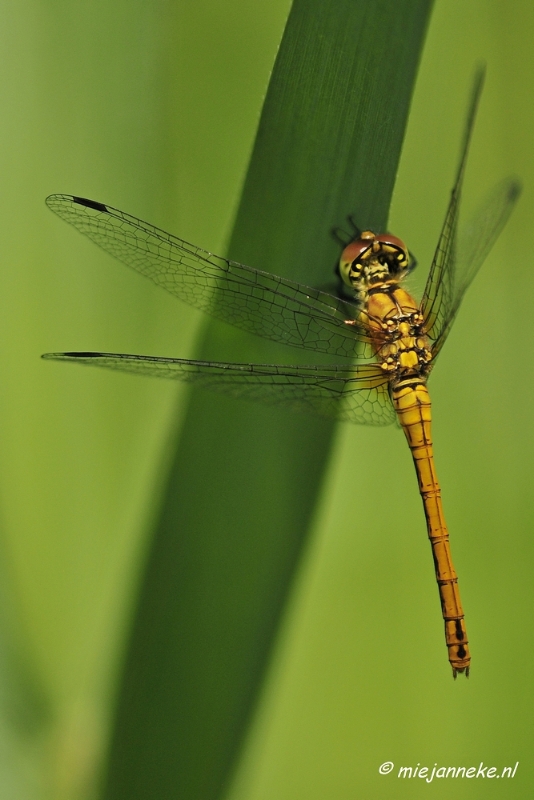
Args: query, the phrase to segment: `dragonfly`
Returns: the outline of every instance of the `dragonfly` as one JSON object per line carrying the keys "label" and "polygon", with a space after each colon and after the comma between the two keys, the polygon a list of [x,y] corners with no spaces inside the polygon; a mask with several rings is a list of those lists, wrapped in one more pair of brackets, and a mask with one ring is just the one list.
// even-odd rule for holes
{"label": "dragonfly", "polygon": [[421,301],[417,302],[406,289],[406,279],[414,260],[403,241],[392,234],[357,230],[344,247],[337,270],[346,292],[329,293],[217,256],[113,207],[78,196],[55,194],[46,199],[48,207],[106,251],[186,303],[244,330],[278,342],[346,359],[345,363],[289,366],[278,364],[234,363],[101,352],[45,353],[42,358],[88,364],[149,376],[176,379],[235,396],[312,412],[338,420],[381,426],[397,421],[403,429],[412,454],[422,498],[440,598],[448,657],[454,678],[460,673],[469,674],[471,660],[465,620],[434,461],[431,428],[431,406],[427,382],[466,292],[506,222],[521,191],[519,180],[507,177],[491,193],[466,228],[458,233],[459,208],[468,152],[484,78],[480,70],[473,85],[457,171],[446,214]]}

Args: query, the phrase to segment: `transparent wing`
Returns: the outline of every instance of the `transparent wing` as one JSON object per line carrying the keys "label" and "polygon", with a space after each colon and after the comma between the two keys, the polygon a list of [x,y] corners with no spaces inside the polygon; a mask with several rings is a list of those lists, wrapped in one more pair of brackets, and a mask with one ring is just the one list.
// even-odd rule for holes
{"label": "transparent wing", "polygon": [[[94,201],[68,195],[51,195],[46,202],[51,209],[110,254],[142,274],[186,303],[247,331],[286,344],[340,356],[370,358],[372,353],[368,330],[359,321],[360,306],[326,293],[214,255],[121,211]],[[345,320],[352,320],[355,324],[347,325]]]}
{"label": "transparent wing", "polygon": [[388,380],[378,364],[366,364],[355,367],[335,366],[284,366],[280,365],[223,363],[134,355],[80,352],[76,353],[47,353],[42,358],[64,361],[75,361],[148,376],[175,379],[191,383],[236,397],[259,401],[268,404],[288,407],[294,410],[311,412],[319,415],[360,424],[387,425],[395,421],[395,413],[389,397]]}
{"label": "transparent wing", "polygon": [[448,318],[452,304],[455,267],[456,234],[460,199],[469,146],[484,80],[484,70],[479,70],[475,77],[465,130],[459,165],[448,208],[421,302],[421,309],[427,333],[432,340],[437,340],[444,327],[444,321]]}
{"label": "transparent wing", "polygon": [[439,325],[434,327],[435,340],[432,349],[434,360],[444,344],[465,293],[490,251],[509,217],[521,190],[520,182],[513,178],[508,178],[495,187],[481,207],[466,227],[462,228],[458,237],[457,256],[454,279],[449,303]]}

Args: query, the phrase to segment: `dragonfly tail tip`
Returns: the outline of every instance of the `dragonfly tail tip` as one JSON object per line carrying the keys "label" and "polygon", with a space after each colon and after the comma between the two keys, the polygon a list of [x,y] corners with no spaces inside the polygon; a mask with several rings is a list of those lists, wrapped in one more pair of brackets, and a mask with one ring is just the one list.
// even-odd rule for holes
{"label": "dragonfly tail tip", "polygon": [[466,678],[469,678],[470,668],[469,666],[461,668],[452,667],[452,669],[453,679],[456,680],[459,673],[464,673]]}

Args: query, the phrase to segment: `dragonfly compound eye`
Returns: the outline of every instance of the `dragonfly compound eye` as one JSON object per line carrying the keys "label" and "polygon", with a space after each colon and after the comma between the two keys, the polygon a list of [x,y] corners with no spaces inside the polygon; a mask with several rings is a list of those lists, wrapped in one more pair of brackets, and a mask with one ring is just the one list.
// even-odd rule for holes
{"label": "dragonfly compound eye", "polygon": [[409,265],[409,254],[405,244],[398,238],[389,234],[375,234],[370,231],[364,231],[359,238],[350,243],[344,250],[340,259],[340,273],[344,282],[355,289],[363,282],[371,282],[373,273],[373,265],[380,265],[385,269],[381,270],[379,276],[381,280],[399,276]]}

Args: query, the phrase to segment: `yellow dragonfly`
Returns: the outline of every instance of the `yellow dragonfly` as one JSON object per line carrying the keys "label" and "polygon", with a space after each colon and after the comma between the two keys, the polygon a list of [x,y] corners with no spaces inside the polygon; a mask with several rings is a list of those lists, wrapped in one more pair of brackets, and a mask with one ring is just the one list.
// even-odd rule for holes
{"label": "yellow dragonfly", "polygon": [[181,380],[236,396],[281,405],[355,423],[387,425],[397,420],[405,432],[416,468],[439,589],[448,655],[454,678],[459,673],[469,674],[470,654],[456,572],[453,565],[433,455],[428,378],[453,322],[463,297],[505,223],[520,192],[519,182],[511,177],[500,183],[462,234],[457,235],[458,210],[470,139],[483,83],[482,71],[476,78],[468,114],[457,175],[422,299],[418,304],[403,286],[413,262],[404,242],[389,233],[357,232],[341,253],[339,275],[352,296],[337,296],[219,257],[110,206],[76,196],[58,194],[48,197],[47,206],[109,253],[183,301],[251,333],[290,345],[351,360],[343,364],[298,366],[218,362],[96,352],[47,353],[42,358],[96,365],[133,373]]}

